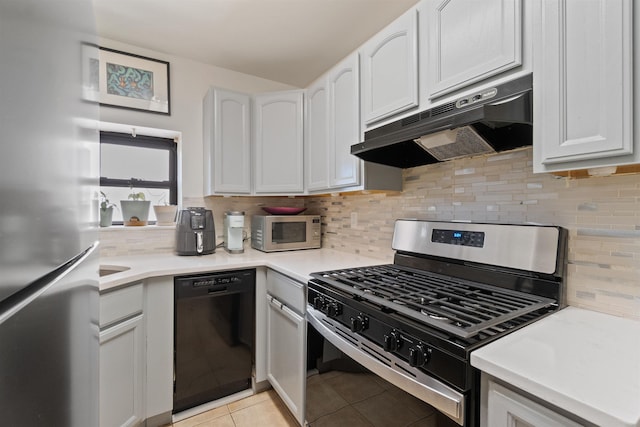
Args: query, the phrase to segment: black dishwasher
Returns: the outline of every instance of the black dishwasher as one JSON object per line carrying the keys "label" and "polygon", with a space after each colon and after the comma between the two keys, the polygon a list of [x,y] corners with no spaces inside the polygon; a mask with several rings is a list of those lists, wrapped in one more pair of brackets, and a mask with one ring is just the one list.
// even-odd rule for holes
{"label": "black dishwasher", "polygon": [[175,277],[174,282],[175,301],[174,316],[174,413],[250,388],[253,356],[255,321],[255,269],[248,269]]}

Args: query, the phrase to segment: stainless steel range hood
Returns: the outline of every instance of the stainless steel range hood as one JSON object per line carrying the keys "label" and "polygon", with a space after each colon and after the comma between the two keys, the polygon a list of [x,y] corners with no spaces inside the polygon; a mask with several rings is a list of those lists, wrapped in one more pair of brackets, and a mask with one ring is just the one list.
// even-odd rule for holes
{"label": "stainless steel range hood", "polygon": [[351,146],[351,153],[366,161],[403,168],[413,167],[452,159],[502,151],[532,144],[532,75],[527,75],[508,82],[488,88],[366,132],[364,142]]}

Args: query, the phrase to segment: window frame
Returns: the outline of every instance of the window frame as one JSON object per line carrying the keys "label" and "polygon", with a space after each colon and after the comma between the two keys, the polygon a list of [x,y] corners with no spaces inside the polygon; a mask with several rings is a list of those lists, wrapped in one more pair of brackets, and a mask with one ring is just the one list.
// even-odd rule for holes
{"label": "window frame", "polygon": [[178,205],[177,153],[177,144],[174,139],[144,135],[138,135],[134,136],[131,134],[106,131],[100,131],[100,144],[108,144],[156,149],[165,150],[169,152],[169,181],[149,181],[140,179],[133,177],[125,179],[103,177],[100,170],[100,187],[124,187],[129,188],[129,186],[159,189],[169,189],[169,204]]}

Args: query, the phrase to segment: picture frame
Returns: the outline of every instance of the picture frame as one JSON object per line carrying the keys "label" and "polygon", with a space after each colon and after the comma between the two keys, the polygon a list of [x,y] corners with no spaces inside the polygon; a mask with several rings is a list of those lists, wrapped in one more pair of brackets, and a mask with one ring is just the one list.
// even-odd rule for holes
{"label": "picture frame", "polygon": [[114,107],[160,114],[170,115],[170,79],[169,62],[107,48],[84,45],[83,50],[83,97],[87,100],[97,102],[102,106]]}

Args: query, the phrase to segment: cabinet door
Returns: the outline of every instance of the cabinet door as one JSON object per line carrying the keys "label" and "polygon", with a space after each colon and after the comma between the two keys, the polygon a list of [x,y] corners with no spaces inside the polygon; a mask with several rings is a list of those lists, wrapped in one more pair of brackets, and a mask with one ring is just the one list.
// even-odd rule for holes
{"label": "cabinet door", "polygon": [[304,425],[305,409],[304,405],[306,382],[306,323],[305,319],[275,298],[267,294],[268,311],[267,316],[267,376],[270,383],[279,395],[300,424]]}
{"label": "cabinet door", "polygon": [[490,381],[488,393],[488,403],[487,424],[491,427],[577,427],[582,425],[567,418],[555,412],[550,409],[528,399],[515,392]]}
{"label": "cabinet door", "polygon": [[632,0],[545,0],[534,3],[534,24],[534,171],[539,172],[621,164],[621,160],[608,159],[633,153],[632,76]]}
{"label": "cabinet door", "polygon": [[144,418],[144,383],[145,379],[144,352],[143,316],[140,315],[106,329],[100,333],[100,371],[99,375],[100,399],[100,427],[129,426],[138,425]]}
{"label": "cabinet door", "polygon": [[359,91],[359,56],[357,52],[348,57],[333,68],[329,75],[329,98],[330,102],[329,111],[330,116],[329,123],[330,136],[329,145],[330,186],[333,188],[351,185],[358,185],[360,181],[360,160],[349,152],[352,145],[358,143],[360,138]]}
{"label": "cabinet door", "polygon": [[304,189],[303,174],[303,91],[284,92],[256,95],[254,101],[255,180],[255,193],[273,193],[277,194],[302,193]]}
{"label": "cabinet door", "polygon": [[146,354],[145,361],[146,377],[145,396],[146,400],[145,411],[147,419],[153,418],[159,420],[161,416],[165,416],[167,423],[171,421],[170,415],[173,408],[173,382],[174,320],[173,316],[174,304],[174,281],[172,276],[153,277],[146,280],[144,317],[145,317]]}
{"label": "cabinet door", "polygon": [[305,169],[307,180],[307,188],[312,191],[315,190],[323,190],[329,188],[329,150],[328,127],[328,114],[329,102],[327,86],[327,81],[324,77],[312,84],[306,91],[306,120],[305,124],[306,142],[305,157],[306,155]]}
{"label": "cabinet door", "polygon": [[204,155],[205,195],[226,193],[241,194],[247,194],[251,192],[250,155],[250,97],[245,94],[237,93],[216,88],[209,91],[203,103],[204,137]]}
{"label": "cabinet door", "polygon": [[429,97],[434,98],[518,66],[522,64],[522,15],[521,0],[484,0],[480,2],[476,0],[429,0],[427,37],[428,45],[428,73]]}
{"label": "cabinet door", "polygon": [[418,90],[417,79],[418,75],[417,38],[417,10],[414,7],[368,41],[363,47],[363,62],[362,66],[363,92],[362,96],[364,121],[368,124],[414,107],[418,105]]}

